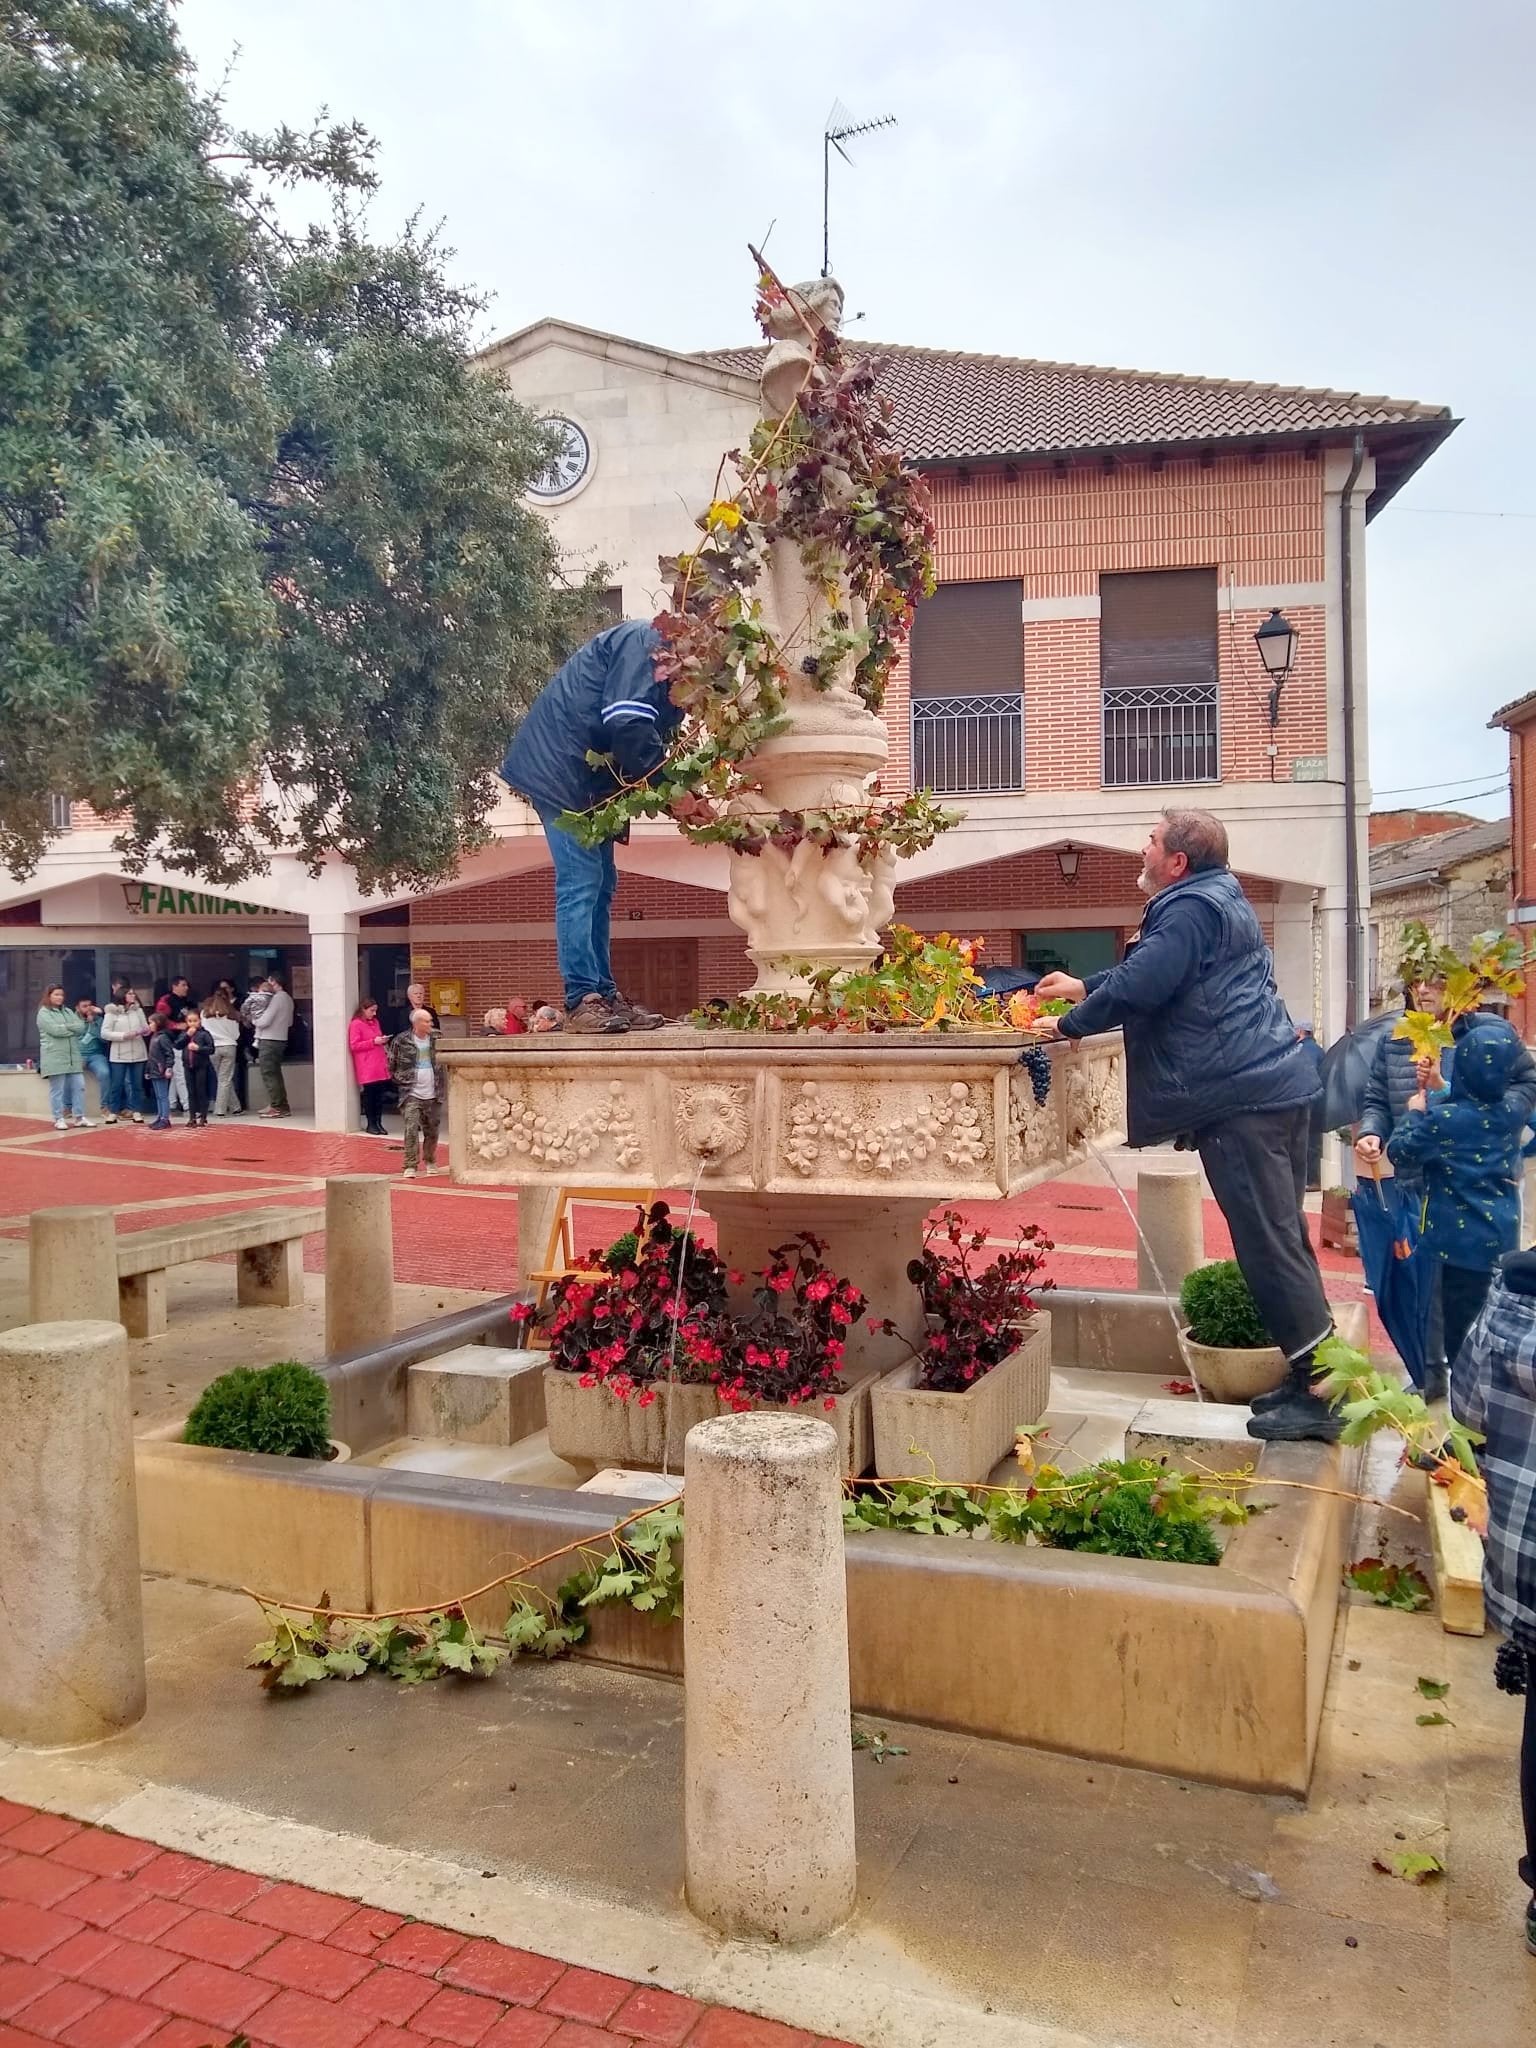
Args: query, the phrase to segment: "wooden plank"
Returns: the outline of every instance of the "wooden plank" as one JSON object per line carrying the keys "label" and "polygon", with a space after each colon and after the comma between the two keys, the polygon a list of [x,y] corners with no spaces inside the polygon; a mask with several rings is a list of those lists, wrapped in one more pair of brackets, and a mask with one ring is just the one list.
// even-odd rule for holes
{"label": "wooden plank", "polygon": [[117,1242],[117,1266],[120,1279],[226,1253],[286,1242],[324,1229],[325,1209],[274,1208],[244,1212],[203,1222],[168,1224],[120,1235]]}
{"label": "wooden plank", "polygon": [[1481,1637],[1486,1630],[1483,1595],[1484,1546],[1480,1537],[1468,1525],[1452,1520],[1447,1489],[1426,1481],[1434,1568],[1442,1625],[1447,1632]]}

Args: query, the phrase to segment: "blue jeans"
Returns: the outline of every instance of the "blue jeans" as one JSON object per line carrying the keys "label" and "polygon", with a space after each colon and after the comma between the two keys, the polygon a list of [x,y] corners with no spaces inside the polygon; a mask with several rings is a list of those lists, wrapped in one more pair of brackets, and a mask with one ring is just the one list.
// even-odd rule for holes
{"label": "blue jeans", "polygon": [[84,1096],[83,1073],[76,1072],[48,1077],[50,1113],[55,1122],[67,1116],[84,1117]]}
{"label": "blue jeans", "polygon": [[141,1112],[144,1063],[140,1061],[110,1062],[110,1075],[106,1106],[111,1113],[121,1116]]}
{"label": "blue jeans", "polygon": [[107,1055],[103,1053],[94,1053],[82,1057],[83,1070],[94,1076],[98,1085],[101,1111],[106,1114],[110,1108],[109,1100],[112,1083],[112,1069]]}
{"label": "blue jeans", "polygon": [[169,1123],[171,1084],[170,1078],[152,1074],[150,1078],[155,1100],[155,1122],[162,1124]]}
{"label": "blue jeans", "polygon": [[610,912],[618,880],[613,842],[588,849],[556,823],[558,812],[540,809],[539,814],[551,852],[555,882],[555,928],[558,959],[567,1009],[574,1009],[585,996],[595,993],[611,999],[617,992],[610,965]]}

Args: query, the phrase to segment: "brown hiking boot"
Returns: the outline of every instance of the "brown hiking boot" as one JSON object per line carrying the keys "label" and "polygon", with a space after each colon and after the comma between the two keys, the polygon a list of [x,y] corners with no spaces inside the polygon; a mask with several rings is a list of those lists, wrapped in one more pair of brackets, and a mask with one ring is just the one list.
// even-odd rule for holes
{"label": "brown hiking boot", "polygon": [[598,993],[592,993],[582,998],[574,1008],[567,1009],[563,1029],[568,1032],[615,1034],[627,1031],[629,1026],[624,1016]]}
{"label": "brown hiking boot", "polygon": [[661,1028],[669,1022],[663,1015],[631,1001],[619,992],[612,1000],[612,1007],[615,1013],[622,1017],[630,1030],[645,1031]]}

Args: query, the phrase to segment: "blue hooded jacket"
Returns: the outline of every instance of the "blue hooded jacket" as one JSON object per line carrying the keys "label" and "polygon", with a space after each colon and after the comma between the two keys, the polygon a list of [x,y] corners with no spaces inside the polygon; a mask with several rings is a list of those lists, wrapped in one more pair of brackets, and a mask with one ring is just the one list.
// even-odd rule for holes
{"label": "blue hooded jacket", "polygon": [[1123,1026],[1127,1061],[1127,1137],[1132,1147],[1159,1144],[1239,1114],[1299,1108],[1322,1092],[1317,1062],[1300,1040],[1274,982],[1272,960],[1256,915],[1230,869],[1201,869],[1157,893],[1147,907],[1137,942],[1118,965],[1087,980],[1085,998],[1059,1019],[1062,1036],[1075,1039]]}
{"label": "blue hooded jacket", "polygon": [[[666,685],[655,676],[651,657],[661,637],[649,622],[628,621],[602,631],[573,654],[541,690],[512,739],[500,768],[503,780],[542,813],[582,812],[608,801],[622,786],[646,781],[665,761],[668,739],[682,721],[682,713],[672,704]],[[589,752],[610,755],[616,767],[594,768],[585,758]]]}
{"label": "blue hooded jacket", "polygon": [[1422,1172],[1425,1191],[1424,1247],[1450,1265],[1486,1271],[1517,1246],[1519,1226],[1518,1180],[1522,1133],[1531,1106],[1521,1079],[1529,1056],[1517,1032],[1502,1019],[1482,1018],[1458,1040],[1449,1086],[1431,1097],[1426,1110],[1408,1110],[1386,1147],[1391,1164]]}

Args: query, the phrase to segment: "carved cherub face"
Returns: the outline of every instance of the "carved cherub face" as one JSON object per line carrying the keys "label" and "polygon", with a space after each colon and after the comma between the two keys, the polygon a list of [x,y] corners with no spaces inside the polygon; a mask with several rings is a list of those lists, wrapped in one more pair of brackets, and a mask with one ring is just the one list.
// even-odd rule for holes
{"label": "carved cherub face", "polygon": [[834,277],[820,278],[787,288],[791,303],[772,307],[767,322],[770,333],[780,340],[804,336],[804,326],[793,302],[797,302],[812,318],[836,332],[840,327],[844,303],[843,289]]}

